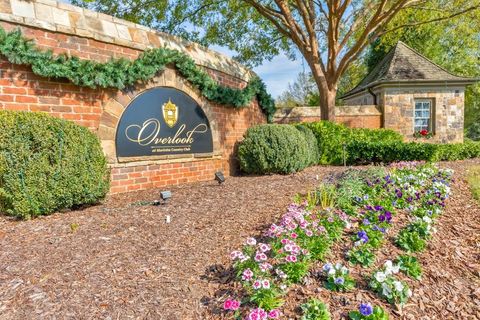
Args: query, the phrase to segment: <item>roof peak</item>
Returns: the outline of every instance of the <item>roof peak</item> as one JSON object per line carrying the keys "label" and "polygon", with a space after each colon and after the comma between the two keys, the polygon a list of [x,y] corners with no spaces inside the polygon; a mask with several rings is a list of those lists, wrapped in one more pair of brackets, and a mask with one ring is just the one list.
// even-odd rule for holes
{"label": "roof peak", "polygon": [[477,79],[458,76],[453,74],[441,66],[432,61],[402,41],[398,41],[375,67],[355,88],[343,95],[343,97],[349,96],[382,83],[395,82],[473,82]]}

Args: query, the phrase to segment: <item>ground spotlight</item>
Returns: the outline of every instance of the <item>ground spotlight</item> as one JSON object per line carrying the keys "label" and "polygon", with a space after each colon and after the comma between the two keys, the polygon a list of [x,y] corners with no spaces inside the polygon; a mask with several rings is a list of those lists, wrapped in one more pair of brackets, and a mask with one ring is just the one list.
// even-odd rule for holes
{"label": "ground spotlight", "polygon": [[215,173],[215,180],[220,184],[224,183],[225,182],[225,178],[222,172],[220,171],[219,171]]}
{"label": "ground spotlight", "polygon": [[171,192],[172,191],[161,191],[160,194],[160,199],[162,200],[162,204],[167,204],[172,195]]}

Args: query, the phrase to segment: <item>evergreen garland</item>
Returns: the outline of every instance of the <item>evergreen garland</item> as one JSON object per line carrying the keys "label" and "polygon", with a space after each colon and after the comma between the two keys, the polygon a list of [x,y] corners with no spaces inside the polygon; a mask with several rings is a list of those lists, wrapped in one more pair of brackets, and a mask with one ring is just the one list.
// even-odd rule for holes
{"label": "evergreen garland", "polygon": [[270,123],[276,108],[271,96],[267,93],[265,85],[259,77],[252,78],[244,89],[235,89],[220,85],[205,72],[195,64],[194,60],[179,51],[166,48],[158,48],[146,50],[135,60],[130,60],[123,58],[111,60],[105,63],[90,60],[86,60],[64,54],[55,55],[50,51],[42,51],[35,46],[32,40],[25,38],[19,29],[7,33],[4,29],[0,26],[0,53],[8,59],[11,63],[31,66],[33,72],[37,75],[56,79],[65,78],[77,85],[92,88],[114,88],[121,89],[152,78],[168,64],[173,64],[190,83],[200,90],[203,96],[209,100],[214,102],[239,108],[247,106],[255,95],[262,110],[267,116]]}

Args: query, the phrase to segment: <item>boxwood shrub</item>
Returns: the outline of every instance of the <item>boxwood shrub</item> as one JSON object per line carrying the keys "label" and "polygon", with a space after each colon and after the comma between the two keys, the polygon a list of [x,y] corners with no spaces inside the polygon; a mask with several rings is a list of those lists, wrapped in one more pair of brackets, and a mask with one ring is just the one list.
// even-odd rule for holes
{"label": "boxwood shrub", "polygon": [[306,130],[300,129],[299,131],[295,126],[289,125],[267,124],[252,127],[248,129],[243,140],[238,149],[238,154],[241,170],[247,173],[255,173],[259,174],[270,173],[290,173],[299,171],[310,165],[315,156],[311,154],[314,150],[309,148],[309,144],[306,137]]}
{"label": "boxwood shrub", "polygon": [[307,162],[307,166],[319,164],[319,149],[317,140],[311,129],[310,129],[302,124],[298,124],[294,126],[304,135],[307,143],[308,149],[309,158]]}
{"label": "boxwood shrub", "polygon": [[0,212],[21,218],[26,219],[40,215],[46,215],[62,209],[96,203],[105,196],[109,189],[109,174],[105,157],[97,137],[87,129],[69,121],[59,119],[40,113],[4,111],[0,111]]}

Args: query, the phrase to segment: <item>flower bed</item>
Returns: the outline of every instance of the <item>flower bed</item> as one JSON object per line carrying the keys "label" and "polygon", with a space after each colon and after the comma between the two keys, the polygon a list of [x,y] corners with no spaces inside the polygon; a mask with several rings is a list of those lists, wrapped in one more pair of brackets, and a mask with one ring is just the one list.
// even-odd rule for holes
{"label": "flower bed", "polygon": [[[364,171],[352,171],[343,176],[336,185],[326,184],[302,197],[297,197],[296,202],[290,206],[277,224],[272,224],[261,237],[247,239],[242,249],[231,253],[236,276],[242,287],[235,297],[229,297],[223,308],[237,319],[280,319],[285,296],[292,285],[301,283],[306,276],[313,274],[320,261],[325,262],[334,243],[340,240],[353,242],[347,254],[348,260],[352,265],[359,264],[366,267],[377,263],[375,254],[388,240],[386,235],[396,231],[395,216],[402,214],[411,218],[412,222],[399,232],[394,241],[402,249],[408,252],[416,252],[425,248],[426,242],[434,232],[434,219],[441,213],[450,192],[451,170],[442,170],[430,164],[416,162],[412,163],[396,163],[387,168],[380,168]],[[421,277],[421,269],[416,258],[409,255],[400,255],[382,263],[367,280],[371,290],[391,304],[403,305],[412,294],[407,283],[398,277],[400,272],[414,279]],[[339,291],[355,290],[355,281],[348,268],[340,263],[327,262],[319,276],[328,290]],[[348,316],[352,319],[388,319],[388,314],[380,307],[365,302]],[[324,312],[318,301],[313,300],[302,306],[304,319],[315,319],[313,312],[322,312],[320,319],[329,319],[328,311]]]}

